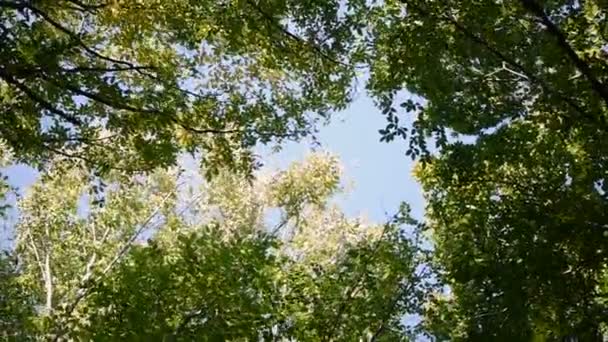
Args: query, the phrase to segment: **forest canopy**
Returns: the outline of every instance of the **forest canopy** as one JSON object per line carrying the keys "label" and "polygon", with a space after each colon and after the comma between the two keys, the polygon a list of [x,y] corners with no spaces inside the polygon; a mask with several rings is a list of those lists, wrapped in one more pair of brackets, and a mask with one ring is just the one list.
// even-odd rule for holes
{"label": "forest canopy", "polygon": [[[300,340],[305,341],[414,340],[423,335],[433,340],[468,341],[600,341],[608,337],[608,125],[608,2],[601,0],[436,1],[432,0],[237,0],[215,1],[163,0],[0,0],[0,166],[21,163],[40,170],[38,181],[18,201],[19,218],[12,230],[16,241],[0,261],[0,327],[4,339],[99,340]],[[384,224],[370,224],[347,218],[330,200],[340,187],[339,167],[333,157],[318,154],[266,179],[257,169],[256,146],[314,136],[318,129],[361,94],[370,97],[387,120],[377,137],[387,142],[405,141],[403,153],[417,162],[413,172],[424,190],[425,216],[413,221],[405,206]],[[185,178],[177,160],[188,153],[198,158],[201,188]],[[11,211],[12,183],[0,180],[1,212]],[[270,207],[280,211],[275,223],[268,221]]]}

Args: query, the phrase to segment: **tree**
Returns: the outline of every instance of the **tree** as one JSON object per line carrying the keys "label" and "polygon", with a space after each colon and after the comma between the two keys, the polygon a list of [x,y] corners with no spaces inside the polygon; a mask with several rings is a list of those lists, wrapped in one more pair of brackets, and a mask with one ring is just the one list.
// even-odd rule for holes
{"label": "tree", "polygon": [[[368,87],[387,117],[389,125],[381,132],[385,141],[410,134],[409,155],[422,157],[417,174],[423,185],[428,203],[427,220],[435,241],[435,259],[440,278],[450,289],[449,294],[437,295],[426,321],[438,337],[459,340],[555,340],[571,336],[583,340],[596,340],[606,326],[607,308],[605,299],[607,254],[606,182],[608,78],[605,47],[608,42],[605,24],[608,8],[604,1],[428,1],[387,1],[371,8],[372,23],[369,30],[372,41],[369,51],[371,75]],[[399,122],[399,107],[414,116],[411,131]],[[403,89],[418,96],[403,100]]]}
{"label": "tree", "polygon": [[[200,178],[176,170],[158,171],[147,176],[110,172],[106,187],[85,168],[75,168],[58,160],[20,201],[21,218],[16,230],[18,244],[14,254],[20,265],[13,274],[25,297],[11,296],[9,304],[32,309],[20,321],[27,325],[10,327],[31,339],[113,341],[117,339],[179,341],[202,340],[349,340],[364,338],[376,341],[407,340],[408,331],[401,321],[403,315],[419,310],[424,273],[421,264],[424,254],[414,236],[407,236],[406,229],[417,231],[417,223],[409,218],[407,206],[385,225],[366,224],[360,219],[347,219],[329,199],[340,190],[340,169],[335,158],[323,154],[311,156],[306,162],[295,164],[285,171],[250,181],[243,176],[226,171],[196,187]],[[278,218],[269,217],[269,212],[278,212]]]}
{"label": "tree", "polygon": [[[6,211],[9,207],[8,200],[8,195],[15,189],[9,184],[8,179],[1,171],[0,173],[0,217],[4,218]],[[4,144],[0,140],[0,167],[3,168],[11,164],[13,157],[10,149]]]}
{"label": "tree", "polygon": [[40,166],[57,154],[80,159],[96,169],[150,170],[157,166],[173,166],[177,154],[184,150],[201,152],[208,172],[216,172],[221,165],[243,169],[251,166],[252,156],[249,150],[256,142],[299,138],[313,132],[315,123],[333,109],[342,108],[348,100],[353,69],[349,60],[349,48],[354,38],[348,25],[350,14],[341,12],[338,1],[265,1],[243,0],[229,1],[145,0],[141,1],[45,0],[0,0],[0,97],[2,105],[0,136],[13,150],[18,161]]}
{"label": "tree", "polygon": [[19,276],[15,258],[9,253],[3,251],[0,255],[0,289],[2,290],[0,294],[0,339],[3,341],[27,341],[29,337],[27,331],[32,328],[28,324],[28,319],[34,312],[33,303],[28,299],[30,298],[25,288],[18,282]]}

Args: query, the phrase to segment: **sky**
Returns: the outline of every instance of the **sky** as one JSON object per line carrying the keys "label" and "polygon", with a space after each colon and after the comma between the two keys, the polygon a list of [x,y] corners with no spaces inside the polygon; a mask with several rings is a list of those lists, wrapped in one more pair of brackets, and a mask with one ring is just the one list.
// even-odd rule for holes
{"label": "sky", "polygon": [[[389,143],[381,142],[378,130],[386,127],[386,120],[368,96],[360,96],[344,111],[334,114],[329,124],[320,128],[317,138],[321,144],[321,149],[339,156],[344,168],[344,175],[347,181],[354,184],[345,196],[339,199],[344,211],[350,216],[364,215],[376,222],[384,222],[390,216],[395,214],[401,202],[409,203],[415,218],[422,219],[424,206],[420,186],[412,176],[413,161],[405,153],[406,149],[405,140],[397,139]],[[265,153],[264,164],[273,167],[284,167],[291,161],[303,159],[311,149],[310,141],[285,144],[278,154]]]}
{"label": "sky", "polygon": [[[385,119],[369,97],[361,95],[346,110],[334,114],[329,124],[320,127],[317,138],[320,143],[320,149],[338,155],[343,165],[348,192],[336,200],[349,217],[362,216],[373,222],[381,223],[397,212],[400,203],[404,201],[410,204],[413,216],[418,219],[422,219],[424,206],[420,187],[413,178],[411,174],[413,163],[409,157],[405,156],[405,142],[401,140],[385,143],[379,141],[380,135],[377,131],[386,125]],[[271,168],[284,168],[292,161],[301,160],[311,151],[313,144],[309,141],[285,143],[280,152],[271,152],[270,148],[259,148],[264,166]],[[23,190],[34,182],[37,174],[34,170],[22,165],[9,167],[6,171],[10,183]],[[7,237],[6,232],[0,232],[0,237]],[[0,247],[4,244],[0,242]]]}

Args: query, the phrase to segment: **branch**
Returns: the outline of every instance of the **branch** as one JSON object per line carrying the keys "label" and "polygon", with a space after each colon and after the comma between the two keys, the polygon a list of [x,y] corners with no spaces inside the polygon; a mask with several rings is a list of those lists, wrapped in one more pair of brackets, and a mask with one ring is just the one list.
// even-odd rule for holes
{"label": "branch", "polygon": [[327,60],[335,64],[347,67],[353,67],[346,63],[337,60],[329,55],[320,47],[305,40],[286,29],[280,23],[276,22],[274,18],[263,10],[259,5],[254,2],[254,0],[247,0],[248,5],[249,4],[267,20],[271,24],[277,28],[285,35],[291,39],[310,48],[317,53],[322,57]]}
{"label": "branch", "polygon": [[[61,83],[46,75],[43,74],[40,76],[56,86],[65,88],[78,95],[86,97],[92,100],[116,109],[127,110],[135,113],[154,114],[170,116],[170,120],[184,129],[191,132],[199,134],[235,134],[245,132],[241,129],[213,129],[209,128],[205,129],[199,128],[195,128],[185,124],[178,119],[171,113],[165,112],[155,109],[147,109],[137,108],[124,103],[108,99],[98,94],[87,91],[74,86],[68,83]],[[271,134],[260,132],[255,132],[262,136],[265,135],[270,135],[280,137],[289,137],[289,134]]]}
{"label": "branch", "polygon": [[66,73],[89,72],[98,72],[103,73],[108,72],[131,71],[153,70],[157,69],[152,66],[136,66],[114,67],[91,67],[80,66],[72,68],[60,68],[59,70]]}
{"label": "branch", "polygon": [[218,129],[204,129],[194,128],[185,124],[177,119],[173,118],[172,120],[178,125],[184,129],[193,133],[200,134],[234,134],[241,133],[244,131],[240,129],[228,129],[224,130]]}
{"label": "branch", "polygon": [[269,236],[272,237],[276,236],[281,229],[290,221],[290,217],[288,215],[284,215],[281,220],[271,231]]}
{"label": "branch", "polygon": [[359,274],[352,287],[347,291],[346,296],[342,300],[338,309],[336,313],[334,325],[336,328],[335,330],[331,330],[330,334],[324,339],[328,341],[332,341],[333,336],[339,328],[341,319],[343,314],[347,307],[347,305],[351,300],[355,294],[359,291],[359,287],[362,281],[364,280],[365,272],[369,263],[371,262],[377,251],[383,241],[385,235],[389,225],[388,223],[384,225],[382,233],[376,242],[371,253],[367,254],[367,259],[364,263],[364,270]]}
{"label": "branch", "polygon": [[67,35],[71,38],[88,53],[100,59],[117,64],[121,64],[132,68],[136,68],[138,67],[129,62],[116,59],[102,55],[98,52],[91,48],[85,43],[84,43],[79,35],[73,32],[56,21],[50,16],[45,12],[32,5],[27,5],[26,7],[49,23],[60,31]]}
{"label": "branch", "polygon": [[40,105],[45,109],[54,114],[62,118],[68,122],[76,126],[81,126],[83,125],[82,121],[74,116],[63,111],[55,107],[50,103],[25,85],[14,79],[7,73],[2,69],[0,69],[0,78],[4,79],[8,83],[13,85],[17,88],[28,97],[32,100],[36,102]]}
{"label": "branch", "polygon": [[110,263],[103,269],[102,274],[103,275],[107,274],[114,266],[130,249],[132,245],[135,241],[148,226],[161,210],[162,207],[171,196],[173,196],[174,192],[169,192],[162,200],[158,207],[154,210],[132,235],[118,251]]}
{"label": "branch", "polygon": [[[105,276],[124,256],[130,249],[133,243],[148,226],[152,220],[156,217],[165,203],[175,192],[169,192],[163,199],[158,207],[153,211],[133,234],[129,238],[121,248],[117,252],[114,257],[106,267],[102,271],[99,277],[94,280],[99,281],[101,277]],[[72,302],[68,305],[64,313],[65,316],[70,316],[82,300],[90,293],[88,284],[84,283],[77,291],[77,295]],[[56,342],[68,331],[64,328],[60,327],[56,332],[52,340]],[[94,261],[93,257],[90,261]]]}
{"label": "branch", "polygon": [[[123,102],[110,100],[111,99],[106,98],[99,94],[90,92],[82,89],[71,84],[67,82],[63,83],[56,80],[50,77],[43,73],[41,76],[44,79],[58,87],[66,89],[74,93],[88,98],[92,100],[116,109],[126,110],[137,113],[156,114],[163,114],[161,111],[152,109],[143,109],[134,107],[129,105]],[[124,99],[126,103],[127,99]]]}
{"label": "branch", "polygon": [[82,1],[76,0],[64,0],[75,5],[79,7],[79,10],[85,11],[86,12],[93,13],[96,11],[109,5],[109,3],[104,3],[95,5],[91,5],[83,3]]}
{"label": "branch", "polygon": [[[54,153],[65,157],[71,159],[76,159],[84,161],[84,162],[94,166],[98,165],[99,163],[85,156],[77,154],[72,154],[50,146],[47,144],[43,144],[42,147]],[[113,165],[108,168],[115,170],[124,171],[129,173],[136,172],[145,172],[150,171],[153,167],[141,168],[121,167]],[[106,146],[104,145],[96,145],[99,146]]]}
{"label": "branch", "polygon": [[43,263],[37,248],[34,240],[31,233],[31,229],[29,227],[27,231],[27,237],[28,235],[30,245],[34,255],[35,260],[38,265],[40,270],[40,274],[42,278],[42,281],[46,283],[46,275]]}
{"label": "branch", "polygon": [[542,7],[534,0],[521,0],[523,6],[537,16],[547,28],[550,34],[551,34],[556,38],[558,45],[567,55],[572,61],[580,72],[584,75],[591,84],[593,90],[600,95],[600,96],[608,106],[608,88],[597,79],[588,64],[580,58],[576,52],[569,43],[565,35],[561,31],[559,27],[554,23],[551,20],[547,15]]}
{"label": "branch", "polygon": [[27,4],[23,2],[10,1],[0,0],[0,7],[15,9],[20,10],[27,8]]}
{"label": "branch", "polygon": [[409,293],[414,288],[415,282],[411,278],[407,285],[402,291],[398,292],[394,299],[391,302],[389,308],[386,312],[386,314],[380,325],[374,334],[368,342],[376,342],[386,329],[387,324],[392,315],[393,311],[401,299]]}
{"label": "branch", "polygon": [[190,312],[184,315],[179,324],[174,330],[167,338],[166,341],[169,342],[175,341],[184,328],[195,318],[200,315],[204,313],[204,309],[207,305],[201,305],[201,307]]}
{"label": "branch", "polygon": [[493,54],[500,60],[506,63],[517,70],[531,81],[537,84],[543,89],[556,95],[569,106],[592,122],[598,121],[599,120],[602,125],[607,125],[603,117],[597,117],[588,113],[571,99],[566,96],[557,90],[554,90],[540,78],[529,71],[521,64],[514,59],[501,52],[482,37],[477,35],[469,30],[451,16],[435,16],[423,8],[406,0],[401,0],[403,4],[414,9],[423,15],[429,17],[447,21],[466,37],[475,43],[481,46]]}
{"label": "branch", "polygon": [[53,285],[52,281],[51,262],[50,252],[51,251],[47,250],[45,256],[44,270],[45,274],[44,278],[45,278],[46,302],[46,307],[47,313],[51,314],[53,307]]}

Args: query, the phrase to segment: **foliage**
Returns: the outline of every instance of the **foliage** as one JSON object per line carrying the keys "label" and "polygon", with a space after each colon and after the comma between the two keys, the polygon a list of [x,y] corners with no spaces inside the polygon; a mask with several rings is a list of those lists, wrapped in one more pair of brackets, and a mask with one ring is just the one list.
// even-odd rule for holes
{"label": "foliage", "polygon": [[[103,180],[93,177],[88,169],[58,160],[19,202],[22,217],[16,229],[18,244],[13,256],[19,260],[19,266],[2,289],[21,289],[22,296],[9,295],[3,308],[23,308],[27,312],[7,311],[9,329],[33,339],[114,341],[118,339],[138,341],[245,340],[353,340],[364,338],[380,341],[406,340],[410,334],[401,321],[404,314],[419,311],[425,274],[420,268],[424,255],[415,236],[405,230],[418,230],[417,223],[410,218],[407,206],[385,225],[364,224],[360,219],[348,219],[329,201],[340,189],[340,167],[335,158],[324,154],[316,154],[284,171],[269,175],[260,175],[252,181],[231,172],[222,172],[219,176],[194,187],[201,175],[175,170],[157,171],[146,176],[111,173]],[[268,214],[279,211],[279,223]]]}
{"label": "foliage", "polygon": [[34,312],[33,307],[26,290],[20,282],[15,258],[3,251],[0,256],[0,340],[5,341],[27,341],[29,337],[26,332],[32,328],[27,325],[28,319]]}
{"label": "foliage", "polygon": [[37,165],[59,155],[83,160],[96,169],[149,170],[156,166],[173,166],[177,154],[183,150],[202,151],[207,172],[214,173],[223,165],[245,170],[252,165],[250,149],[256,142],[267,142],[273,139],[298,138],[311,133],[318,118],[308,114],[327,116],[332,109],[343,108],[348,99],[353,70],[348,56],[354,38],[349,23],[352,15],[340,10],[339,1],[243,0],[226,1],[154,0],[129,1],[59,0],[9,0],[0,2],[0,97],[1,105],[0,137],[13,149],[18,160]]}
{"label": "foliage", "polygon": [[[328,199],[340,190],[340,168],[334,159],[319,154],[278,174],[248,179],[223,169],[249,170],[253,157],[249,149],[258,142],[302,137],[313,132],[316,121],[348,103],[356,65],[369,68],[367,89],[388,120],[381,139],[409,138],[408,155],[420,161],[415,173],[423,186],[427,203],[426,224],[434,240],[433,266],[443,289],[432,293],[425,308],[424,324],[428,334],[439,340],[597,340],[608,333],[608,220],[607,213],[608,4],[602,0],[435,1],[425,0],[341,1],[243,0],[221,1],[21,1],[0,1],[0,91],[2,102],[0,136],[17,160],[49,167],[43,178],[20,203],[23,216],[17,228],[19,268],[6,261],[6,286],[21,305],[3,301],[1,309],[19,318],[2,321],[7,330],[44,338],[177,340],[258,339],[341,340],[407,338],[399,319],[420,307],[422,285],[419,243],[405,236],[399,225],[420,226],[401,215],[384,227],[346,218]],[[160,170],[143,177],[135,171],[173,165],[180,151],[201,152],[206,173],[217,177],[188,192],[181,183],[192,183],[179,170]],[[55,161],[58,154],[72,161]]]}
{"label": "foliage", "polygon": [[[606,164],[608,84],[606,19],[608,7],[604,1],[445,1],[404,0],[379,2],[371,7],[368,58],[371,68],[369,89],[389,121],[382,138],[389,141],[401,135],[410,139],[409,155],[422,158],[416,173],[422,183],[428,203],[427,218],[435,243],[435,263],[441,280],[450,290],[436,295],[428,307],[427,326],[439,339],[468,340],[556,340],[572,337],[582,340],[598,340],[608,316],[606,301],[607,229]],[[403,98],[403,89],[418,97]],[[401,112],[407,113],[414,118],[399,119]],[[403,124],[413,121],[411,131]]]}
{"label": "foliage", "polygon": [[[7,176],[0,170],[0,219],[6,215],[6,211],[9,207],[7,195],[14,191],[13,187],[9,184]],[[0,139],[0,168],[3,168],[11,164],[13,157],[11,149],[2,141]]]}

